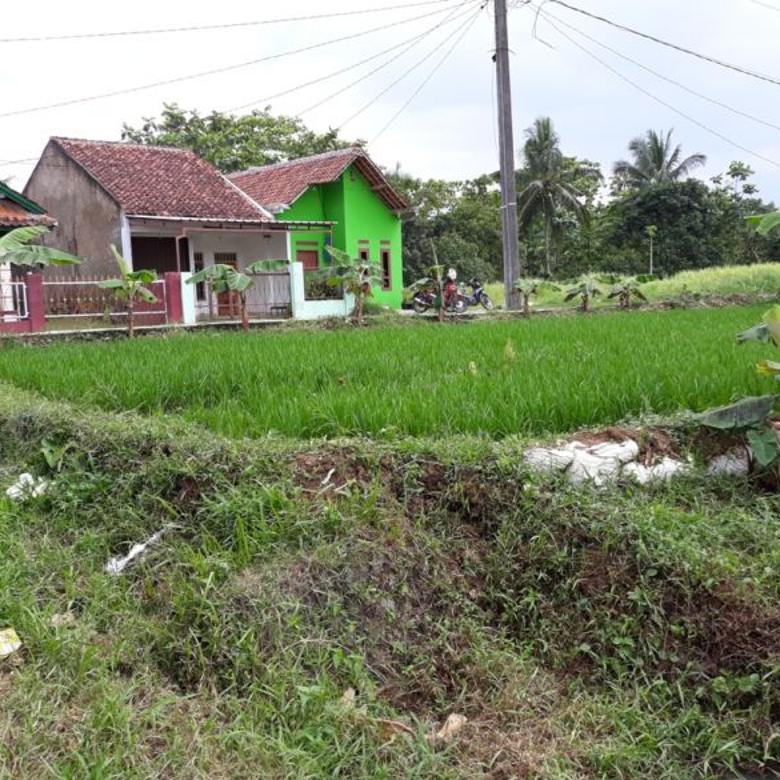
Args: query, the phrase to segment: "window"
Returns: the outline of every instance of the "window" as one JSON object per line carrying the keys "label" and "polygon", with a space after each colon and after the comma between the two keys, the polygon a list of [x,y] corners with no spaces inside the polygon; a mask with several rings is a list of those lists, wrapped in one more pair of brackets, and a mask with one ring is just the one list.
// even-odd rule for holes
{"label": "window", "polygon": [[[203,270],[204,266],[203,256],[203,252],[193,252],[193,274]],[[206,302],[206,291],[204,282],[196,283],[196,302]]]}
{"label": "window", "polygon": [[370,257],[370,246],[368,240],[362,240],[358,242],[358,256],[360,260],[365,261],[369,261]]}
{"label": "window", "polygon": [[392,283],[392,276],[391,253],[390,248],[386,246],[382,246],[380,250],[380,259],[382,279],[382,290],[390,290]]}

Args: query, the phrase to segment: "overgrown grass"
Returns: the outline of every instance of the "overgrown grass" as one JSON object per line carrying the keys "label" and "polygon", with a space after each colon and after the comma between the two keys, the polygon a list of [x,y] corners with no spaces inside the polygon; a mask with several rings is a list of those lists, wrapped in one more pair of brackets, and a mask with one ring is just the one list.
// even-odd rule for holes
{"label": "overgrown grass", "polygon": [[734,334],[758,321],[764,307],[632,313],[438,326],[434,324],[354,330],[183,335],[109,343],[59,344],[36,349],[10,345],[0,350],[0,378],[53,397],[111,410],[136,410],[147,414],[176,413],[228,436],[260,436],[275,431],[295,438],[363,434],[378,436],[474,433],[500,438],[509,434],[559,432],[590,425],[611,424],[627,416],[701,409],[730,401],[734,396],[764,392],[767,385],[755,376],[754,362],[766,353],[763,345],[736,346]]}
{"label": "overgrown grass", "polygon": [[[775,766],[780,749],[772,735],[779,705],[776,663],[780,648],[776,568],[780,559],[779,496],[758,494],[750,485],[694,478],[675,485],[592,494],[524,474],[514,442],[349,442],[306,449],[289,441],[229,442],[180,423],[98,413],[38,401],[0,385],[0,487],[21,469],[46,470],[39,448],[44,440],[71,447],[56,467],[49,495],[23,506],[0,501],[0,627],[15,626],[25,649],[0,664],[0,775],[24,778],[266,777],[271,778],[662,778],[678,780]],[[104,573],[105,561],[164,526],[164,540],[118,579]],[[469,723],[449,746],[426,739],[452,711],[468,715]],[[341,698],[353,688],[354,705]]]}
{"label": "overgrown grass", "polygon": [[[760,263],[755,265],[722,266],[678,273],[667,278],[641,285],[642,292],[652,301],[678,298],[684,294],[696,294],[704,296],[725,296],[737,294],[750,295],[777,295],[780,291],[780,263]],[[565,291],[576,285],[576,279],[557,283],[561,290],[556,291],[548,287],[543,289],[533,300],[536,308],[553,307],[575,308],[578,302],[564,303]],[[503,285],[496,283],[488,286],[488,292],[498,304],[503,302]],[[610,291],[610,285],[599,285],[603,294]],[[605,296],[593,301],[596,306],[605,303]]]}

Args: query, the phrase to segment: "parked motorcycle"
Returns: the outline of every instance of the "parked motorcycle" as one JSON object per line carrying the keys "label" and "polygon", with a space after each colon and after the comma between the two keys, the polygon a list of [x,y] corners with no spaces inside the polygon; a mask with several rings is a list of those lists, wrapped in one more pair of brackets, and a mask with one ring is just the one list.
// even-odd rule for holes
{"label": "parked motorcycle", "polygon": [[476,278],[471,278],[467,283],[472,289],[471,294],[465,293],[461,293],[466,306],[475,306],[480,305],[486,310],[492,310],[494,306],[492,300],[486,292],[481,281]]}
{"label": "parked motorcycle", "polygon": [[[427,289],[418,290],[414,295],[412,302],[413,311],[418,314],[422,314],[435,307],[439,291],[434,288],[425,288]],[[454,298],[446,310],[450,313],[461,314],[467,309],[466,297],[459,292]]]}

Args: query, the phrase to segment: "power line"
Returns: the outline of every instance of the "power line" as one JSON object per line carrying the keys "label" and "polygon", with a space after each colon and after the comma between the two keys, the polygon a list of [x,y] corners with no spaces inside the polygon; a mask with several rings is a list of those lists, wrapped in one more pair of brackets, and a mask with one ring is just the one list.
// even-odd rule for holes
{"label": "power line", "polygon": [[397,27],[419,20],[444,13],[451,9],[441,9],[434,11],[336,38],[260,58],[187,75],[85,97],[72,99],[50,104],[0,113],[0,118],[29,114],[57,108],[70,106],[142,91],[233,71],[240,69],[333,45]]}
{"label": "power line", "polygon": [[771,4],[762,0],[749,0],[757,5],[762,6],[768,9],[772,10],[776,12],[780,12],[780,7]]}
{"label": "power line", "polygon": [[780,125],[756,116],[695,90],[680,82],[657,71],[630,57],[589,35],[582,30],[549,13],[546,9],[542,15],[549,20],[552,19],[602,48],[642,69],[660,79],[672,84],[697,97],[757,123],[776,130],[780,130]]}
{"label": "power line", "polygon": [[[363,65],[404,47],[408,47],[392,58],[356,81],[344,88],[344,91],[360,81],[369,77],[404,54],[412,47],[439,28],[460,17],[456,16],[451,20],[452,12],[447,17],[421,33],[356,62],[320,77],[305,82],[260,99],[255,100],[227,109],[226,113],[230,113],[246,109],[259,104],[266,104],[271,101],[316,84],[324,82],[355,69]],[[474,4],[474,0],[465,0],[455,6],[455,10]],[[300,113],[296,116],[298,116],[322,104],[318,103]],[[321,102],[325,102],[341,92],[330,95]]]}
{"label": "power line", "polygon": [[547,0],[577,13],[609,25],[620,30],[697,58],[740,73],[744,75],[780,86],[780,79],[721,60],[664,40],[613,21],[607,18],[584,10],[561,0]]}
{"label": "power line", "polygon": [[347,17],[427,6],[451,2],[451,0],[420,0],[419,2],[347,11],[243,22],[210,24],[165,28],[155,28],[135,30],[107,31],[92,33],[80,33],[9,38],[0,38],[0,44],[47,42],[136,36],[234,29],[299,22],[304,22]]}
{"label": "power line", "polygon": [[388,92],[426,62],[439,50],[462,30],[471,26],[481,11],[481,6],[476,14],[437,44],[437,45],[405,71],[397,78],[384,88],[371,99],[338,125],[336,129],[340,130],[356,118],[367,110]]}
{"label": "power line", "polygon": [[537,7],[539,12],[556,31],[578,48],[622,80],[660,104],[691,122],[712,135],[742,151],[775,166],[780,168],[780,163],[748,148],[735,141],[657,96],[620,72],[566,33],[551,20],[541,8]]}
{"label": "power line", "polygon": [[466,24],[462,32],[435,65],[426,77],[412,94],[388,121],[374,137],[371,141],[372,144],[376,142],[381,135],[386,131],[405,110],[425,87],[444,64],[474,24],[487,3],[483,3],[479,10]]}

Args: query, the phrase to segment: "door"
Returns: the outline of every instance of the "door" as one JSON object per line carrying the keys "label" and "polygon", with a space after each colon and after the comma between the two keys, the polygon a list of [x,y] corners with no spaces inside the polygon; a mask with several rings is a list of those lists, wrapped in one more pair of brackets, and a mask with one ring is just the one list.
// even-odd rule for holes
{"label": "door", "polygon": [[[237,318],[240,314],[240,304],[237,292],[225,292],[217,294],[217,312],[218,316],[227,316],[231,318]],[[237,269],[238,266],[236,253],[214,253],[214,264],[220,264],[227,265]]]}
{"label": "door", "polygon": [[297,250],[296,260],[303,263],[305,272],[318,270],[319,264],[319,252],[316,250]]}

